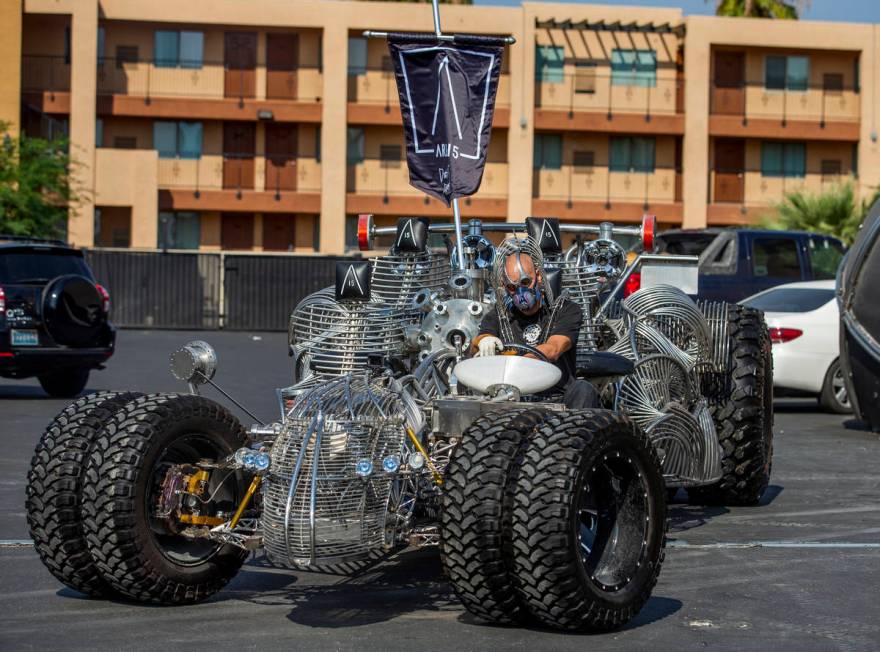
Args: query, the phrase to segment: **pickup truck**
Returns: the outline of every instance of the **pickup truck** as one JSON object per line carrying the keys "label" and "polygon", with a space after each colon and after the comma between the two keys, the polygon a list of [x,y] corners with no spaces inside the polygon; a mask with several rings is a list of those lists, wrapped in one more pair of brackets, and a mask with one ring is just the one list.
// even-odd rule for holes
{"label": "pickup truck", "polygon": [[699,298],[737,302],[756,293],[781,284],[802,281],[834,279],[839,264],[845,252],[842,242],[831,236],[805,232],[744,229],[707,228],[703,229],[676,229],[663,232],[657,236],[657,248],[659,252],[699,256]]}

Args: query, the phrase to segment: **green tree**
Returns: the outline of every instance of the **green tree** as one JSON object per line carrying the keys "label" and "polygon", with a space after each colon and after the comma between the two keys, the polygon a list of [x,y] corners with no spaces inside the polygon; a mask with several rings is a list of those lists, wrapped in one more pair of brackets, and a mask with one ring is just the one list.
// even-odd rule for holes
{"label": "green tree", "polygon": [[857,200],[852,182],[846,182],[821,193],[816,194],[799,191],[786,194],[785,199],[776,205],[776,214],[762,219],[762,226],[776,230],[800,230],[821,233],[837,237],[848,244],[853,241],[863,221],[874,202],[880,199],[880,190],[876,190],[869,199]]}
{"label": "green tree", "polygon": [[807,2],[803,0],[786,1],[780,0],[716,0],[716,15],[720,16],[788,19],[798,19],[800,7],[806,6]]}
{"label": "green tree", "polygon": [[[76,202],[76,196],[71,184],[70,172],[72,164],[66,139],[47,140],[29,137],[23,134],[16,139],[6,134],[0,143],[0,233],[15,235],[56,238],[64,234],[69,207]],[[4,133],[7,127],[0,122],[0,133]]]}

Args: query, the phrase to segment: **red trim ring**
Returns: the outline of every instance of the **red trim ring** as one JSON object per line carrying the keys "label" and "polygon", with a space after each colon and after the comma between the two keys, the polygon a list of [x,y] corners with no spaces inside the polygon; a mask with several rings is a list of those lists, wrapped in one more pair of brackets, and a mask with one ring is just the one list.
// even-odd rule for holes
{"label": "red trim ring", "polygon": [[642,225],[641,229],[642,233],[642,237],[643,249],[645,253],[653,253],[655,246],[656,220],[656,216],[645,214],[642,219]]}
{"label": "red trim ring", "polygon": [[360,214],[358,217],[358,246],[361,251],[368,251],[370,248],[370,232],[372,229],[372,214]]}

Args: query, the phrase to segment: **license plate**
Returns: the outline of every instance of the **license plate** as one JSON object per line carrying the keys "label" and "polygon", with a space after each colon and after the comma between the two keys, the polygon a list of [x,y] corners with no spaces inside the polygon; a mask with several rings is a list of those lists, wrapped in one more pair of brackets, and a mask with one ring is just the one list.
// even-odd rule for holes
{"label": "license plate", "polygon": [[39,343],[38,331],[34,330],[29,330],[11,329],[11,346],[37,346]]}

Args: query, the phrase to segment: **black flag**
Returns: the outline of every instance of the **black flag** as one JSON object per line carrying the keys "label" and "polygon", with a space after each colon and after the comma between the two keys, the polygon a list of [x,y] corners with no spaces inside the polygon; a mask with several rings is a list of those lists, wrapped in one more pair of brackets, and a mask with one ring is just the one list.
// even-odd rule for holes
{"label": "black flag", "polygon": [[479,189],[489,142],[503,50],[497,39],[475,37],[481,44],[462,42],[438,42],[415,34],[410,40],[401,34],[400,38],[389,38],[389,48],[395,71],[407,145],[407,158],[411,185],[442,200],[448,206],[454,198],[473,195]]}

